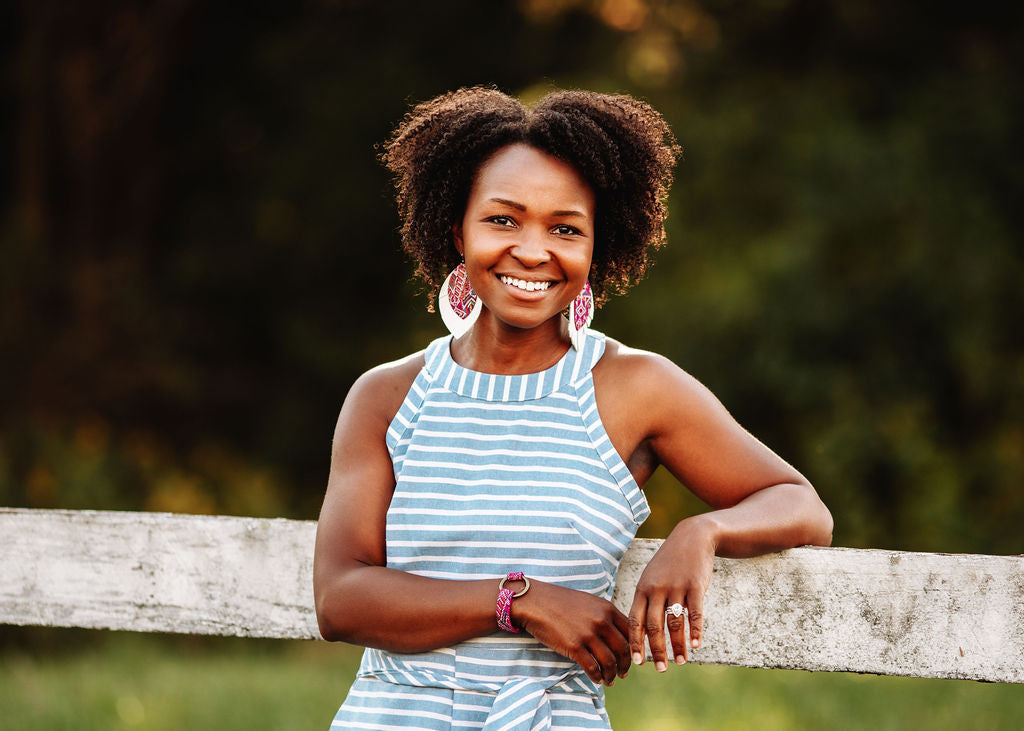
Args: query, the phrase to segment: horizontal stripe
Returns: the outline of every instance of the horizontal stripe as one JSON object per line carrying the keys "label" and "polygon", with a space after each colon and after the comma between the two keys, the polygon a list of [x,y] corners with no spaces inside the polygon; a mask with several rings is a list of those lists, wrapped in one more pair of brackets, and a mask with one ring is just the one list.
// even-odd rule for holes
{"label": "horizontal stripe", "polygon": [[510,419],[486,418],[463,415],[448,416],[424,412],[420,414],[419,423],[424,425],[445,424],[473,425],[506,429],[514,427],[532,431],[556,430],[561,433],[570,432],[587,432],[583,425],[533,419]]}
{"label": "horizontal stripe", "polygon": [[348,728],[371,729],[379,731],[438,731],[438,727],[430,727],[415,725],[394,725],[390,724],[384,725],[376,722],[370,723],[356,721],[355,720],[336,720],[332,722],[332,727]]}
{"label": "horizontal stripe", "polygon": [[[437,339],[424,352],[424,363],[384,436],[394,466],[395,486],[386,519],[387,565],[414,574],[449,580],[497,579],[513,566],[538,579],[609,598],[617,565],[631,540],[647,502],[601,425],[590,373],[604,351],[603,335],[586,335],[579,351],[571,348],[553,366],[537,373],[517,375],[488,374],[465,369],[451,358],[450,338]],[[608,728],[600,691],[575,663],[533,639],[498,632],[419,655],[366,650],[356,684],[337,719],[353,719],[352,728],[399,728],[403,720],[414,727],[480,728],[489,714],[494,729],[524,731],[534,725],[534,711],[551,706],[539,718],[557,718],[556,727]]]}
{"label": "horizontal stripe", "polygon": [[[548,659],[540,660],[534,660],[517,658],[514,662],[525,667],[540,667],[566,669],[573,667],[574,663],[569,661],[553,661]],[[499,665],[503,664],[500,659],[495,657],[482,657],[476,658],[462,655],[458,659],[459,664],[463,663],[485,665]],[[512,664],[509,661],[504,664]]]}
{"label": "horizontal stripe", "polygon": [[572,710],[558,710],[552,709],[552,717],[569,718],[580,718],[590,720],[603,720],[599,714],[595,712],[590,712],[590,713]]}
{"label": "horizontal stripe", "polygon": [[606,468],[605,462],[600,459],[595,459],[584,454],[576,454],[569,452],[558,452],[522,449],[487,449],[446,446],[434,446],[423,444],[417,444],[416,453],[439,454],[479,459],[494,457],[501,457],[506,459],[537,460],[548,460],[562,462],[570,461],[594,467],[600,470]]}
{"label": "horizontal stripe", "polygon": [[[626,518],[632,519],[632,512],[615,483],[600,483],[589,476],[571,469],[564,469],[562,473],[580,478],[610,494],[620,498],[616,500],[569,481],[501,478],[501,474],[507,472],[515,474],[517,470],[508,468],[491,469],[459,467],[459,469],[471,472],[488,472],[488,479],[473,479],[448,476],[444,480],[448,486],[476,487],[485,486],[497,488],[507,487],[521,491],[525,487],[542,489],[547,488],[581,494],[614,510]],[[431,499],[475,500],[542,501],[549,498],[542,495],[524,495],[515,493],[499,496],[477,493],[462,496],[438,492],[425,493],[404,491],[400,488],[395,491],[399,496],[423,497],[429,495]],[[438,480],[427,475],[403,475],[402,483],[421,484],[435,484]],[[575,504],[598,518],[607,517],[584,503],[575,500]],[[560,495],[552,495],[550,501],[562,500]],[[521,474],[530,474],[529,470],[520,468]]]}
{"label": "horizontal stripe", "polygon": [[[410,700],[420,703],[433,703],[451,708],[453,704],[450,698],[432,697],[423,693],[413,693],[396,690],[369,691],[353,689],[349,693],[350,697],[366,698],[375,700],[384,698]],[[390,686],[398,688],[403,686]],[[364,706],[358,706],[361,708],[367,708]],[[450,693],[450,691],[445,691],[445,693]]]}
{"label": "horizontal stripe", "polygon": [[457,439],[465,444],[476,442],[489,442],[504,441],[513,443],[560,444],[578,447],[584,449],[588,447],[575,440],[559,438],[554,436],[506,434],[494,435],[480,434],[472,432],[450,431],[439,431],[417,428],[416,437],[434,437],[445,440],[452,439]]}
{"label": "horizontal stripe", "polygon": [[[471,411],[483,414],[493,413],[513,414],[520,418],[523,414],[554,414],[579,418],[580,414],[579,404],[575,398],[567,398],[559,402],[549,397],[541,403],[511,403],[436,399],[431,401],[427,413],[450,411],[454,413],[465,411]],[[434,390],[434,394],[441,394],[446,392]]]}
{"label": "horizontal stripe", "polygon": [[[452,519],[462,516],[473,518],[485,516],[508,516],[508,511],[492,510],[453,510],[422,508],[395,508],[389,511],[389,516],[412,515],[419,517],[430,515],[445,515]],[[577,515],[571,517],[577,525],[604,539],[624,553],[632,537],[625,533],[622,538],[618,538],[586,521]],[[463,531],[482,531],[513,530],[521,533],[526,527],[522,525],[510,526],[484,525],[462,525],[452,522],[445,526],[445,534],[458,530]],[[622,556],[613,556],[605,549],[591,542],[594,549],[611,561],[617,563]],[[390,523],[387,529],[389,533],[393,530],[409,529],[400,523]],[[565,511],[551,511],[543,515],[566,518]],[[537,530],[548,530],[543,526],[537,525]],[[536,514],[530,517],[534,519],[542,516]]]}
{"label": "horizontal stripe", "polygon": [[[577,533],[572,528],[540,525],[534,526],[522,526],[465,524],[463,525],[452,525],[446,526],[446,530],[457,528],[464,531],[483,531],[506,532],[538,534],[551,534],[556,533],[573,535]],[[437,531],[437,524],[396,524],[387,526],[387,531]],[[470,511],[466,515],[471,517],[475,514]],[[440,514],[446,511],[436,511]]]}
{"label": "horizontal stripe", "polygon": [[[495,578],[495,572],[476,573],[468,571],[417,570],[408,572],[430,578],[457,580],[466,580],[489,579]],[[571,586],[572,583],[582,583],[589,580],[600,579],[610,579],[609,575],[605,572],[586,574],[548,575],[539,576],[540,572],[533,572],[549,583],[559,582],[566,586]]]}
{"label": "horizontal stripe", "polygon": [[[356,712],[372,713],[383,716],[387,716],[391,715],[403,717],[407,717],[411,709],[399,709],[386,706],[352,706],[351,711]],[[451,717],[451,713],[438,713],[429,711],[422,709],[415,709],[414,712],[417,717],[434,719],[448,721]]]}
{"label": "horizontal stripe", "polygon": [[[419,555],[406,557],[388,557],[388,566],[400,566],[404,564],[419,563],[450,563],[473,564],[492,564],[496,563],[496,558],[486,557],[455,556],[453,557]],[[563,559],[551,559],[529,558],[524,560],[535,566],[585,566],[602,565],[598,559],[571,560]],[[501,562],[507,565],[508,558]]]}

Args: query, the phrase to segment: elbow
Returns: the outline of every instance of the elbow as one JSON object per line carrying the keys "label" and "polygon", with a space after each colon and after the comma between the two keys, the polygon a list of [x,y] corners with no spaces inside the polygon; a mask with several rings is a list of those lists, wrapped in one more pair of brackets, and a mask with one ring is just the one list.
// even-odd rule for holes
{"label": "elbow", "polygon": [[829,547],[832,542],[834,525],[831,512],[824,503],[811,483],[804,480],[796,484],[800,487],[798,496],[794,496],[792,506],[793,526],[795,530],[794,538],[799,541],[793,545],[805,545],[821,547]]}
{"label": "elbow", "polygon": [[357,634],[357,629],[350,620],[353,612],[347,611],[345,607],[336,602],[316,601],[316,616],[319,630],[323,639],[330,642],[347,642],[353,644],[363,644]]}
{"label": "elbow", "polygon": [[318,626],[322,639],[331,642],[352,642],[354,628],[351,621],[353,614],[352,609],[346,605],[342,590],[338,592],[337,587],[329,588],[314,585],[314,606]]}
{"label": "elbow", "polygon": [[815,513],[812,521],[808,545],[827,547],[832,543],[834,525],[831,513],[825,504],[819,498],[815,498],[817,503]]}
{"label": "elbow", "polygon": [[322,638],[329,642],[336,642],[345,640],[345,635],[342,627],[327,614],[318,608],[316,614],[319,631]]}
{"label": "elbow", "polygon": [[330,642],[344,641],[344,629],[337,612],[333,610],[329,602],[325,600],[322,594],[318,593],[315,599],[315,613],[320,634],[323,639]]}

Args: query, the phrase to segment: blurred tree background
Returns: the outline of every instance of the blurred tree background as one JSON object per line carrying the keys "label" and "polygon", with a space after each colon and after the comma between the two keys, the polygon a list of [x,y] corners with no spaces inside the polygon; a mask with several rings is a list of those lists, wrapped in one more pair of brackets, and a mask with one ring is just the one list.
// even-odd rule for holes
{"label": "blurred tree background", "polygon": [[[6,173],[0,183],[0,504],[36,507],[142,509],[315,518],[323,492],[335,415],[353,379],[370,366],[412,352],[442,332],[401,255],[389,179],[376,157],[380,144],[411,104],[461,85],[492,84],[530,100],[554,86],[630,92],[665,113],[685,150],[670,203],[669,242],[645,282],[599,312],[594,326],[633,345],[664,353],[710,386],[742,423],[810,477],[834,512],[837,545],[995,553],[1024,552],[1024,246],[1022,242],[1022,10],[1012,3],[895,3],[878,0],[453,0],[431,3],[330,0],[236,5],[188,0],[71,3],[28,0],[0,9],[0,153]],[[664,536],[673,521],[700,507],[661,472],[648,491],[656,508],[646,532]]]}

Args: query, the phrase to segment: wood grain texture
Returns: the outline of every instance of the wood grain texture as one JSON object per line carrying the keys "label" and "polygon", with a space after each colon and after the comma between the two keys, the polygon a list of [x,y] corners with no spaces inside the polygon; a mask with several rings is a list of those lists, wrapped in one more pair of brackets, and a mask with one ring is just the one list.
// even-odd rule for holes
{"label": "wood grain texture", "polygon": [[[713,578],[705,600],[705,637],[701,648],[690,655],[695,662],[747,666],[1024,683],[1024,557],[920,553],[854,549],[803,547],[753,559],[716,559]],[[621,566],[614,598],[617,607],[628,612],[636,582],[661,541],[638,540],[633,543]]]}
{"label": "wood grain texture", "polygon": [[[717,559],[705,606],[705,642],[691,660],[702,663],[1024,683],[1024,557],[935,554],[832,548],[800,548],[754,559]],[[312,554],[316,522],[127,512],[0,509],[0,623],[282,638],[319,638],[312,600]],[[636,540],[620,567],[614,602],[627,612],[637,579],[661,541]]]}
{"label": "wood grain texture", "polygon": [[259,637],[318,638],[311,583],[315,522],[134,512],[0,509],[0,619],[3,623]]}

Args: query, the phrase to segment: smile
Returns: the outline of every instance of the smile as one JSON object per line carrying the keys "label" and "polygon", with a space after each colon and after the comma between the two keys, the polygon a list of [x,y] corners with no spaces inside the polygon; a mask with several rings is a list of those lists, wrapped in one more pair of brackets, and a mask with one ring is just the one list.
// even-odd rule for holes
{"label": "smile", "polygon": [[546,290],[551,286],[552,282],[548,281],[527,281],[514,278],[504,275],[500,275],[500,279],[503,283],[524,291],[542,291]]}

